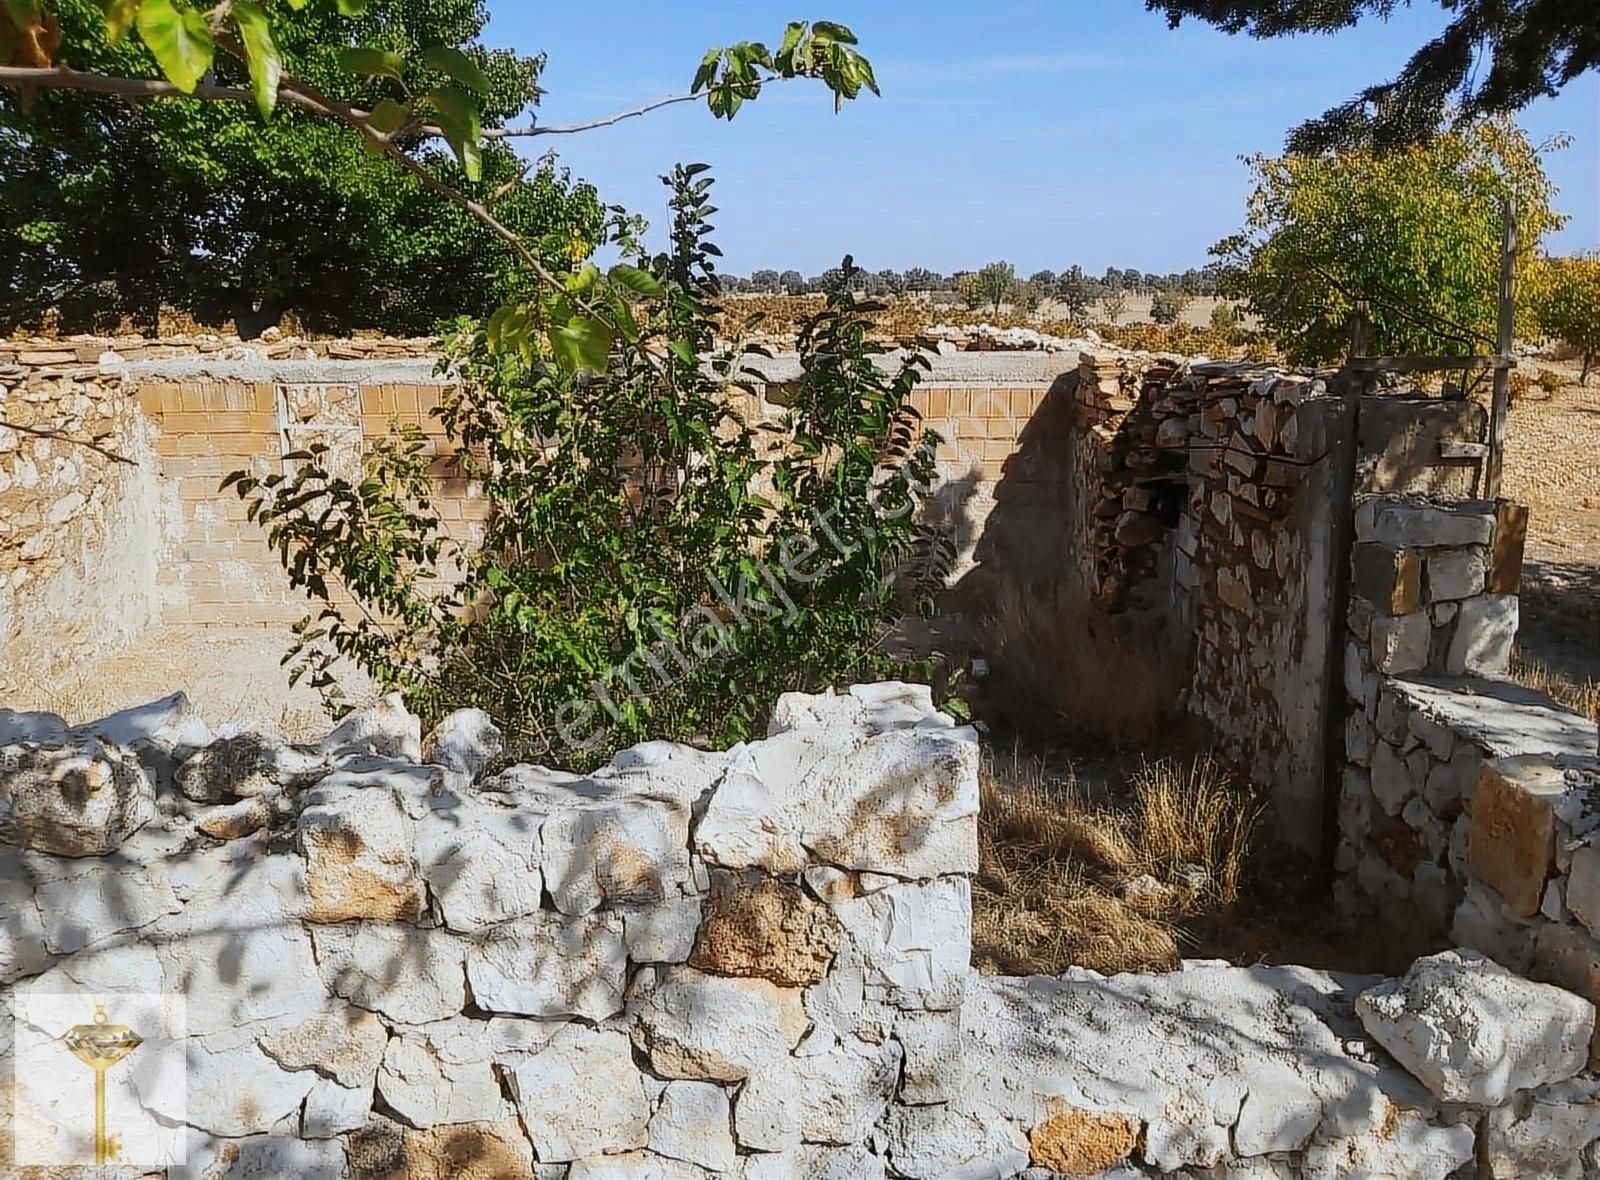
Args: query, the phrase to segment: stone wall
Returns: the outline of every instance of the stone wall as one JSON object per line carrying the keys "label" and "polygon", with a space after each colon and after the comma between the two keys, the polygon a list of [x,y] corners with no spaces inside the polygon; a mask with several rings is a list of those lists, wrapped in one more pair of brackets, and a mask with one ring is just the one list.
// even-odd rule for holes
{"label": "stone wall", "polygon": [[1600,999],[1600,772],[1595,724],[1504,680],[1514,639],[1526,512],[1514,503],[1372,495],[1359,504],[1344,677],[1347,706],[1344,777],[1339,806],[1339,895],[1345,910],[1406,930],[1417,939],[1474,946],[1510,966]]}
{"label": "stone wall", "polygon": [[293,746],[250,726],[211,731],[180,695],[70,731],[59,717],[0,713],[0,1050],[6,1109],[0,1153],[19,1165],[77,1150],[89,1071],[74,1071],[54,1025],[104,1005],[109,1021],[136,1020],[135,994],[181,997],[182,1035],[149,1036],[106,1080],[130,1163],[173,1159],[172,1176],[582,1180],[944,1180],[1011,1176],[1197,1174],[1329,1180],[1365,1174],[1443,1180],[1478,1160],[1488,1176],[1575,1176],[1600,1165],[1600,1082],[1584,1071],[1596,1013],[1591,1003],[1463,952],[1419,961],[1401,981],[1196,962],[1165,976],[984,977],[970,971],[970,876],[977,868],[978,754],[974,736],[933,710],[926,688],[891,684],[779,700],[767,738],[717,753],[654,742],[631,749],[587,778],[527,765],[492,772],[498,734],[482,713],[456,713],[428,738],[396,699],[352,716],[315,745]]}

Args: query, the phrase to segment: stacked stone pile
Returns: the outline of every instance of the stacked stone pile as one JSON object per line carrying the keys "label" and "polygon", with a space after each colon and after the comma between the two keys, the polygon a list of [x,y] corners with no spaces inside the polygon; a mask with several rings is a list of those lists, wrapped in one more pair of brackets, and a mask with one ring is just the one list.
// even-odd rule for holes
{"label": "stacked stone pile", "polygon": [[1187,442],[1193,394],[1173,361],[1086,352],[1080,354],[1075,421],[1080,435],[1089,445],[1081,449],[1084,462],[1092,466],[1081,475],[1089,504],[1090,550],[1093,555],[1091,591],[1101,606],[1114,610],[1150,603],[1136,601],[1135,590],[1155,580],[1164,561],[1183,501]]}
{"label": "stacked stone pile", "polygon": [[195,334],[147,338],[140,336],[105,337],[81,335],[58,338],[0,339],[0,381],[8,375],[78,373],[85,368],[113,367],[123,363],[202,357],[213,360],[368,359],[372,360],[422,358],[437,354],[437,339],[380,337],[317,340],[285,335],[273,328],[257,340],[245,341],[233,335]]}
{"label": "stacked stone pile", "polygon": [[[1165,976],[986,978],[970,972],[970,875],[977,868],[977,744],[934,709],[926,688],[891,684],[780,700],[767,738],[720,753],[646,742],[587,777],[525,765],[494,772],[499,733],[481,712],[455,713],[429,736],[395,697],[352,716],[316,744],[289,746],[262,725],[210,729],[180,695],[76,728],[52,714],[0,714],[0,1001],[8,1013],[57,992],[109,1002],[128,992],[183,994],[188,1028],[181,1042],[147,1044],[140,1069],[109,1075],[112,1107],[142,1111],[186,1160],[172,1175],[212,1177],[529,1177],[541,1180],[828,1180],[1151,1175],[1215,1168],[1250,1177],[1449,1177],[1477,1157],[1492,1176],[1572,1175],[1599,1165],[1600,1087],[1582,1072],[1595,1019],[1590,1003],[1464,952],[1422,961],[1399,982],[1202,962]],[[72,1134],[81,1112],[36,1105],[27,1081],[56,1065],[28,1058],[8,1019],[0,1027],[9,1114],[0,1150]],[[182,1110],[154,1085],[170,1059],[188,1081]]]}

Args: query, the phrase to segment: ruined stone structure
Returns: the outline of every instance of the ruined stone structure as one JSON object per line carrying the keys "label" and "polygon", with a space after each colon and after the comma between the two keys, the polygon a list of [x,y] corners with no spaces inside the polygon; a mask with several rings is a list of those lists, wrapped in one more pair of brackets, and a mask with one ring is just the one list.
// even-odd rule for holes
{"label": "ruined stone structure", "polygon": [[926,687],[886,684],[778,701],[768,737],[719,754],[648,742],[587,777],[525,765],[486,775],[499,735],[483,714],[458,712],[427,737],[396,699],[353,715],[315,745],[291,746],[255,726],[211,730],[180,695],[73,729],[51,714],[0,714],[0,1005],[5,1107],[0,1154],[70,1152],[79,1114],[59,1079],[61,1047],[40,1003],[81,996],[120,1020],[119,996],[180,993],[184,1036],[150,1039],[107,1084],[140,1151],[166,1150],[178,1176],[666,1180],[849,1180],[1218,1174],[1327,1180],[1373,1175],[1442,1180],[1478,1160],[1485,1176],[1580,1176],[1600,1165],[1600,1082],[1585,1072],[1596,1013],[1587,999],[1519,977],[1469,951],[1422,959],[1399,981],[1195,962],[1164,976],[993,978],[970,972],[970,875],[978,868],[976,736],[935,711]]}

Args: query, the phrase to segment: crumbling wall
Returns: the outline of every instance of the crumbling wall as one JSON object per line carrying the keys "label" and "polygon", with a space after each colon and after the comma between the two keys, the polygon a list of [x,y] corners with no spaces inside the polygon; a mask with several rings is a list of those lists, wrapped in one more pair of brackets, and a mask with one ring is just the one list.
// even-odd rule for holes
{"label": "crumbling wall", "polygon": [[1220,750],[1242,768],[1272,806],[1273,824],[1293,848],[1314,856],[1321,846],[1327,662],[1335,586],[1338,516],[1348,496],[1341,456],[1353,442],[1348,402],[1330,395],[1323,380],[1232,366],[1194,366],[1185,380],[1192,393],[1196,428],[1188,446],[1188,499],[1177,531],[1174,579],[1184,617],[1192,620],[1195,642],[1188,709],[1208,722]]}
{"label": "crumbling wall", "polygon": [[155,614],[156,490],[149,476],[149,437],[115,377],[95,371],[68,371],[55,362],[64,356],[75,359],[77,353],[0,348],[0,692],[35,672],[74,663],[96,648],[130,639]]}
{"label": "crumbling wall", "polygon": [[1445,501],[1415,496],[1370,496],[1358,505],[1345,669],[1344,774],[1339,806],[1338,893],[1344,910],[1407,931],[1417,939],[1474,946],[1511,967],[1600,999],[1600,769],[1594,724],[1540,695],[1504,681],[1515,633],[1526,510],[1511,502]]}
{"label": "crumbling wall", "polygon": [[454,713],[428,738],[396,698],[350,717],[315,745],[287,746],[271,732],[233,725],[214,734],[179,695],[72,730],[57,716],[0,714],[0,1098],[0,1149],[18,1164],[74,1162],[88,1071],[73,1065],[59,1036],[95,1009],[146,1038],[106,1081],[131,1164],[175,1163],[179,1176],[437,1177],[462,1175],[535,1180],[905,1180],[1206,1170],[1288,1180],[1370,1174],[1444,1180],[1476,1158],[1498,1175],[1529,1175],[1551,1159],[1600,1166],[1600,1081],[1584,1072],[1596,1014],[1589,1001],[1518,977],[1470,952],[1419,961],[1401,981],[1198,962],[1166,975],[989,978],[970,971],[970,875],[977,870],[978,752],[975,735],[934,711],[926,687],[888,684],[779,700],[768,737],[721,752],[646,742],[587,777],[526,765],[497,770],[498,732],[481,712]]}

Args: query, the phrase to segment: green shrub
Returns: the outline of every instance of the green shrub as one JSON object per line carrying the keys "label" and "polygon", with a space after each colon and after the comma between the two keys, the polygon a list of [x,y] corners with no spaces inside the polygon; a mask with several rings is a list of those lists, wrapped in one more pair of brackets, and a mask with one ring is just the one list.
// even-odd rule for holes
{"label": "green shrub", "polygon": [[[802,375],[781,418],[753,423],[730,394],[748,353],[735,349],[709,363],[718,288],[705,221],[710,183],[695,165],[673,173],[672,250],[640,264],[634,281],[651,313],[637,327],[644,344],[600,374],[576,374],[553,363],[533,331],[522,348],[492,348],[484,325],[462,325],[449,349],[464,378],[440,411],[466,476],[481,482],[490,513],[481,547],[468,553],[449,544],[432,497],[422,436],[397,435],[373,449],[363,480],[343,479],[314,451],[290,477],[229,476],[281,555],[290,577],[320,609],[299,628],[295,667],[339,705],[334,661],[352,658],[382,686],[400,688],[427,719],[464,705],[485,708],[505,726],[511,755],[583,766],[646,737],[730,742],[754,735],[777,695],[903,670],[880,653],[888,631],[907,611],[927,605],[948,567],[949,545],[918,522],[918,509],[934,480],[936,435],[923,429],[908,399],[927,363],[917,357],[888,374],[874,364],[867,305],[842,284],[801,327],[798,342]],[[443,590],[438,583],[453,561],[463,576]]]}

